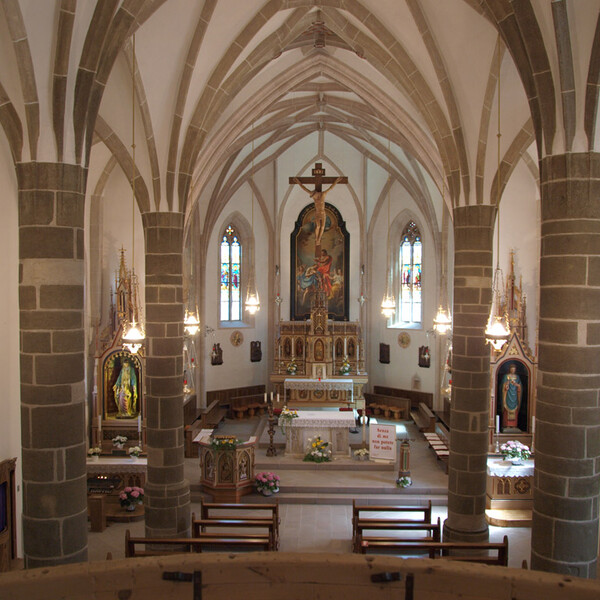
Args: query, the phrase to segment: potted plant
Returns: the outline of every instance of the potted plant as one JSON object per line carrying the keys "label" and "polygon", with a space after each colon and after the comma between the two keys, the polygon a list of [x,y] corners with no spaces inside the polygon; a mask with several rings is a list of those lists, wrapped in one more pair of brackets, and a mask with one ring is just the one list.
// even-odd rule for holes
{"label": "potted plant", "polygon": [[143,488],[135,486],[126,486],[123,490],[119,495],[120,503],[127,511],[134,511],[136,506],[142,503],[144,495],[144,491]]}
{"label": "potted plant", "polygon": [[102,450],[100,447],[92,447],[88,449],[88,456],[89,456],[91,460],[97,461],[100,454],[101,454]]}
{"label": "potted plant", "polygon": [[113,446],[119,449],[123,449],[124,444],[126,443],[128,438],[126,436],[118,435],[113,438],[112,439]]}
{"label": "potted plant", "polygon": [[308,438],[307,452],[306,453],[303,460],[309,462],[314,462],[319,463],[331,461],[331,450],[329,442],[322,440],[319,435],[315,438]]}
{"label": "potted plant", "polygon": [[133,446],[128,449],[128,453],[131,459],[134,461],[139,457],[142,452],[142,450],[140,446]]}
{"label": "potted plant", "polygon": [[410,477],[406,476],[401,476],[403,477],[399,477],[396,481],[396,486],[401,488],[405,488],[410,486],[411,484],[412,486],[412,481]]}
{"label": "potted plant", "polygon": [[361,448],[354,451],[354,456],[359,460],[368,460],[369,454],[369,450],[366,448]]}
{"label": "potted plant", "polygon": [[269,496],[279,491],[280,477],[274,473],[270,472],[259,472],[255,477],[255,482],[258,492],[266,496]]}
{"label": "potted plant", "polygon": [[529,447],[517,440],[512,440],[506,442],[500,446],[500,451],[505,461],[506,460],[510,460],[515,465],[523,464],[523,460],[528,459],[531,455]]}

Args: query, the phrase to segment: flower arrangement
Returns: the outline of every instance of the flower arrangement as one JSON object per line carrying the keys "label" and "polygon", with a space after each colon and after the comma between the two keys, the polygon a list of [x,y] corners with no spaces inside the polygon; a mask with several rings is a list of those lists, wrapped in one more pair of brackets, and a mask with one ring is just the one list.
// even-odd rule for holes
{"label": "flower arrangement", "polygon": [[412,479],[410,477],[406,476],[401,476],[403,477],[399,477],[396,481],[396,486],[399,487],[404,488],[408,487],[413,484],[412,483]]}
{"label": "flower arrangement", "polygon": [[137,446],[133,446],[128,449],[128,454],[133,457],[139,457],[142,452],[142,451],[141,447]]}
{"label": "flower arrangement", "polygon": [[92,457],[93,456],[98,456],[101,454],[102,450],[100,447],[92,447],[88,449],[88,455]]}
{"label": "flower arrangement", "polygon": [[366,448],[361,448],[354,451],[354,456],[360,459],[364,459],[368,458],[369,454],[369,450]]}
{"label": "flower arrangement", "polygon": [[308,438],[307,451],[303,459],[304,461],[320,463],[331,461],[331,450],[329,442],[323,441],[319,435],[315,438]]}
{"label": "flower arrangement", "polygon": [[295,375],[298,367],[294,357],[290,361],[287,366],[287,370],[288,374],[290,374]]}
{"label": "flower arrangement", "polygon": [[234,451],[241,442],[234,436],[218,436],[211,438],[210,444],[212,449],[216,451]]}
{"label": "flower arrangement", "polygon": [[111,439],[113,440],[112,441],[113,445],[118,448],[122,448],[125,443],[126,443],[128,438],[126,436],[118,435]]}
{"label": "flower arrangement", "polygon": [[500,452],[505,460],[520,461],[527,459],[531,456],[531,453],[529,447],[516,440],[512,440],[506,442],[500,446]]}
{"label": "flower arrangement", "polygon": [[339,374],[342,375],[347,375],[351,372],[351,367],[349,362],[347,356],[346,356],[343,361],[339,370]]}
{"label": "flower arrangement", "polygon": [[280,481],[280,477],[274,473],[270,472],[259,472],[255,477],[255,483],[258,491],[262,493],[277,493],[279,490]]}
{"label": "flower arrangement", "polygon": [[127,507],[128,509],[135,508],[136,505],[142,503],[144,495],[144,491],[143,488],[135,486],[126,486],[123,490],[119,495],[120,502],[121,506]]}

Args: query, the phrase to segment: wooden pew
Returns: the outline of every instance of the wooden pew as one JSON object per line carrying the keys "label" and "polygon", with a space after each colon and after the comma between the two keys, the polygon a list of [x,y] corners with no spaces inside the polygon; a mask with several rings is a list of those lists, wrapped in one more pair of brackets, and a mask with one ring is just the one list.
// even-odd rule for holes
{"label": "wooden pew", "polygon": [[[267,519],[272,520],[273,524],[275,549],[279,549],[279,527],[280,523],[279,506],[278,502],[267,504],[222,503],[205,502],[200,500],[200,519],[231,519],[242,518],[248,521],[253,520],[262,520]],[[266,516],[257,514],[258,511],[267,512]]]}
{"label": "wooden pew", "polygon": [[419,431],[424,432],[435,432],[435,429],[437,418],[428,406],[423,402],[419,402],[417,411],[411,411],[411,416],[419,428]]}
{"label": "wooden pew", "polygon": [[[196,552],[217,551],[226,552],[254,550],[259,551],[267,551],[271,541],[265,536],[240,537],[236,535],[227,536],[217,536],[205,534],[198,538],[134,538],[130,536],[130,531],[126,529],[125,540],[125,557],[137,557],[167,555],[183,551],[184,553],[192,551]],[[141,545],[147,546],[144,550],[135,548]],[[148,544],[152,548],[147,548]]]}
{"label": "wooden pew", "polygon": [[508,538],[505,534],[502,542],[480,543],[454,542],[409,541],[396,538],[389,538],[385,540],[365,540],[361,542],[360,552],[365,554],[371,551],[380,553],[384,550],[391,551],[396,555],[412,556],[416,553],[425,553],[429,558],[453,560],[472,562],[502,566],[508,566]]}
{"label": "wooden pew", "polygon": [[[268,540],[267,551],[273,551],[277,549],[276,542],[276,528],[274,523],[274,519],[245,519],[241,518],[205,519],[196,519],[194,514],[192,514],[192,538],[215,537],[231,538],[232,536],[243,539],[255,538],[259,537]],[[245,530],[252,529],[262,529],[264,532],[250,533],[241,533],[237,531],[233,533],[221,531],[228,528],[232,528]],[[212,529],[210,532],[206,532],[207,527]],[[213,529],[222,530],[215,532]]]}
{"label": "wooden pew", "polygon": [[[360,522],[371,523],[380,523],[384,525],[390,523],[418,523],[431,524],[432,505],[430,500],[426,505],[417,506],[387,505],[357,505],[353,499],[352,508],[352,535],[353,547],[357,552],[357,527]],[[382,512],[393,513],[396,517],[389,518],[366,516],[367,513],[372,513],[374,512]],[[407,513],[416,514],[417,516],[407,518]]]}
{"label": "wooden pew", "polygon": [[[436,523],[413,522],[404,520],[380,522],[374,520],[371,522],[359,521],[356,527],[356,540],[354,552],[360,552],[364,542],[373,543],[381,542],[384,544],[390,541],[401,542],[435,542],[439,543],[441,540],[441,521],[439,517]],[[364,531],[388,532],[401,533],[403,537],[395,537],[370,534],[366,535]]]}

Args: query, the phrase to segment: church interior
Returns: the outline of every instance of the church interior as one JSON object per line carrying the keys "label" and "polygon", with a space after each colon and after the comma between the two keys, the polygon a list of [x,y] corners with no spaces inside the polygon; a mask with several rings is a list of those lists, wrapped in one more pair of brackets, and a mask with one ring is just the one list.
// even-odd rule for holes
{"label": "church interior", "polygon": [[[600,0],[198,0],[8,0],[0,4],[0,182],[2,186],[0,364],[0,587],[32,599],[23,574],[37,568],[93,565],[129,526],[139,539],[192,538],[200,502],[261,504],[259,471],[278,472],[282,515],[292,524],[274,557],[238,559],[250,573],[256,559],[287,572],[314,538],[291,544],[301,531],[341,519],[354,523],[353,502],[387,506],[433,504],[440,544],[499,542],[506,531],[528,567],[510,576],[514,586],[529,585],[534,571],[539,593],[560,581],[597,580],[599,551],[600,431]],[[355,531],[354,546],[326,543],[322,550],[336,568],[364,573]],[[373,553],[382,570],[403,571],[393,556]],[[127,559],[103,562],[103,569],[127,569]],[[465,582],[476,566],[456,562]],[[226,569],[220,559],[204,554],[207,566]],[[445,565],[431,577],[453,577]],[[584,586],[571,597],[599,592]],[[486,580],[503,581],[499,567]]]}

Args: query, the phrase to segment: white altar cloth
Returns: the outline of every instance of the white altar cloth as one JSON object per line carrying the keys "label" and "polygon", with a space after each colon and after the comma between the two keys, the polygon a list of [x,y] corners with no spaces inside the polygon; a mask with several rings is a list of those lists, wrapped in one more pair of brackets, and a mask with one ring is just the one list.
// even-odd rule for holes
{"label": "white altar cloth", "polygon": [[488,457],[487,464],[487,472],[489,476],[504,477],[529,477],[534,475],[534,460],[530,459],[524,460],[522,465],[513,465],[511,461],[496,457]]}
{"label": "white altar cloth", "polygon": [[322,440],[329,442],[332,450],[332,457],[339,456],[346,456],[350,455],[349,440],[349,429],[355,426],[354,411],[303,411],[298,411],[298,417],[288,422],[285,427],[286,437],[286,455],[303,457],[307,451],[308,439],[320,436]]}
{"label": "white altar cloth", "polygon": [[295,377],[284,379],[284,403],[286,400],[286,393],[287,389],[298,390],[347,391],[350,393],[350,402],[354,402],[354,383],[353,379],[345,377],[324,379],[304,378]]}

